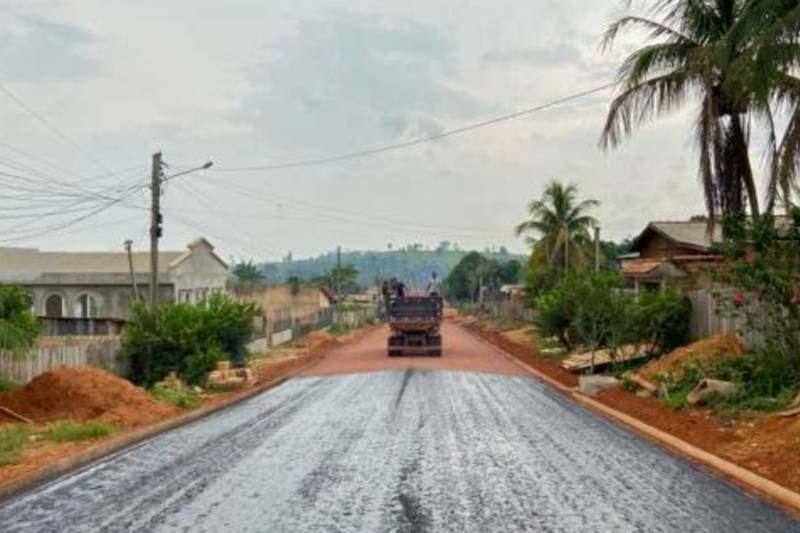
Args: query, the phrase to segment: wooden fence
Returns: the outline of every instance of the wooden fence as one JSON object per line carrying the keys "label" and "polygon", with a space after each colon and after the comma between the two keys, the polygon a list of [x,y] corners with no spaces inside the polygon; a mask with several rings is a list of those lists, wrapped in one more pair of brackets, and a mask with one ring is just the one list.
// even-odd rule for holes
{"label": "wooden fence", "polygon": [[706,289],[690,291],[687,295],[692,304],[692,312],[690,320],[690,334],[692,339],[698,339],[721,333],[733,334],[739,336],[747,345],[752,346],[759,342],[757,334],[748,328],[745,318],[740,316],[731,316],[721,310],[721,306],[712,293]]}
{"label": "wooden fence", "polygon": [[44,337],[38,340],[36,345],[30,352],[16,356],[8,353],[0,353],[0,376],[23,385],[42,373],[64,366],[74,367],[87,365],[102,368],[120,375],[125,375],[128,370],[127,365],[119,356],[120,341],[118,336],[93,336],[89,337]]}

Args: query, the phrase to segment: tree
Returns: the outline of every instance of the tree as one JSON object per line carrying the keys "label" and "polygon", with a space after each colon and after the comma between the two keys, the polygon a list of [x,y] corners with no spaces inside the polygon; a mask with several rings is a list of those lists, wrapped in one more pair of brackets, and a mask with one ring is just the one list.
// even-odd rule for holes
{"label": "tree", "polygon": [[30,295],[23,287],[10,285],[0,285],[0,349],[16,355],[22,354],[32,347],[41,330],[40,326],[32,312],[32,300]]}
{"label": "tree", "polygon": [[358,280],[359,272],[357,268],[349,263],[341,266],[335,266],[316,279],[317,282],[327,287],[332,292],[338,296],[346,296],[358,292],[359,288],[357,280]]}
{"label": "tree", "polygon": [[264,280],[265,276],[262,268],[250,261],[244,262],[243,260],[235,265],[232,271],[235,278],[238,283],[246,283],[255,284]]}
{"label": "tree", "polygon": [[[719,215],[743,215],[749,203],[750,214],[756,219],[760,214],[757,188],[749,156],[751,123],[758,121],[766,125],[769,142],[767,157],[770,170],[767,199],[768,212],[772,210],[779,194],[788,203],[800,155],[800,80],[792,75],[800,57],[797,40],[800,30],[800,2],[789,0],[659,0],[648,17],[625,16],[610,26],[602,42],[609,48],[623,30],[645,30],[651,42],[630,55],[619,69],[620,91],[611,104],[601,139],[603,148],[615,147],[638,126],[682,107],[692,97],[700,102],[695,121],[695,136],[699,158],[699,173],[711,226]],[[792,109],[791,116],[781,144],[776,141],[774,112],[771,106]]]}
{"label": "tree", "polygon": [[529,205],[530,219],[518,225],[515,230],[517,235],[532,232],[540,237],[532,242],[532,251],[530,262],[532,269],[542,268],[571,269],[582,268],[590,264],[594,253],[590,229],[598,223],[594,218],[586,214],[588,210],[600,204],[595,200],[584,200],[577,203],[577,187],[573,184],[566,185],[556,181],[547,184],[542,199],[531,201]]}

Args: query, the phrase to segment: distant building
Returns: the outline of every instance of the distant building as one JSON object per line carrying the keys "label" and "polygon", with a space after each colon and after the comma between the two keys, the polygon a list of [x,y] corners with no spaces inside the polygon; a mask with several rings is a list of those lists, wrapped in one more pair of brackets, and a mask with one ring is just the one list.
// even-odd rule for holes
{"label": "distant building", "polygon": [[[28,248],[0,248],[0,283],[23,285],[29,290],[33,298],[34,311],[37,316],[55,319],[106,319],[123,320],[128,319],[134,296],[127,252],[51,252]],[[162,301],[197,302],[216,292],[224,292],[228,273],[228,265],[214,253],[214,247],[203,237],[190,242],[185,251],[165,251],[159,253],[158,289]],[[149,288],[150,252],[135,252],[131,254],[140,297],[146,301]]]}
{"label": "distant building", "polygon": [[626,279],[628,286],[637,290],[642,289],[662,288],[668,285],[697,286],[708,286],[708,281],[704,269],[719,263],[724,258],[714,245],[721,241],[722,229],[720,224],[715,225],[713,233],[708,232],[707,220],[671,222],[651,222],[634,241],[630,253],[620,257],[623,275]]}

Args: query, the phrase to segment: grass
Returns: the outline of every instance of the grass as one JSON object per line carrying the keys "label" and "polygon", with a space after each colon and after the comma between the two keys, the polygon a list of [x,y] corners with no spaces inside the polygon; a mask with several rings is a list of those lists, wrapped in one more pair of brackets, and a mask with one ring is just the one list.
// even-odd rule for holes
{"label": "grass", "polygon": [[21,387],[20,384],[12,380],[0,376],[0,393],[10,391]]}
{"label": "grass", "polygon": [[47,425],[41,433],[42,439],[56,443],[84,441],[106,436],[114,432],[116,428],[113,424],[96,421],[83,423],[71,421],[57,421]]}
{"label": "grass", "polygon": [[157,399],[184,410],[190,410],[199,407],[202,401],[198,393],[187,387],[175,388],[169,388],[156,386],[151,390],[151,394]]}
{"label": "grass", "polygon": [[25,426],[17,425],[0,429],[0,465],[15,464],[21,456],[25,446],[30,441],[31,429]]}
{"label": "grass", "polygon": [[328,329],[328,333],[334,336],[341,336],[345,335],[351,331],[351,328],[344,325],[338,324],[334,324]]}

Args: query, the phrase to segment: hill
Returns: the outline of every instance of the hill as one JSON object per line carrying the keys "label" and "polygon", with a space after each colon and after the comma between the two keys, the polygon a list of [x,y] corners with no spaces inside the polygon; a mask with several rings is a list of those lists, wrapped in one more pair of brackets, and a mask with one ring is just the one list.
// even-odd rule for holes
{"label": "hill", "polygon": [[[395,277],[408,283],[418,285],[425,285],[434,271],[440,279],[446,278],[455,266],[470,251],[454,250],[424,250],[411,247],[405,249],[390,251],[363,251],[341,252],[342,265],[351,264],[359,271],[358,283],[364,285],[375,283],[376,277],[384,278]],[[276,263],[266,263],[263,267],[268,282],[282,283],[294,275],[306,281],[318,276],[336,265],[337,258],[335,252],[330,252],[314,258]],[[503,262],[513,259],[524,261],[524,257],[510,253],[502,248],[499,252],[482,254]]]}

